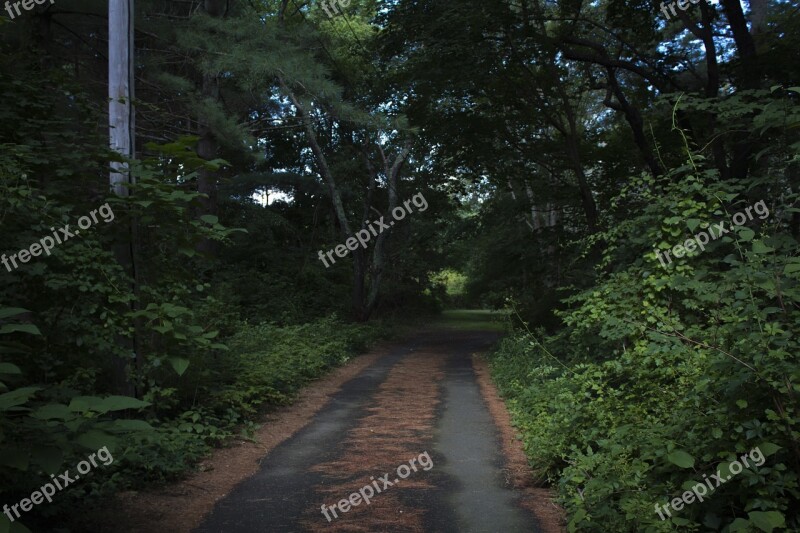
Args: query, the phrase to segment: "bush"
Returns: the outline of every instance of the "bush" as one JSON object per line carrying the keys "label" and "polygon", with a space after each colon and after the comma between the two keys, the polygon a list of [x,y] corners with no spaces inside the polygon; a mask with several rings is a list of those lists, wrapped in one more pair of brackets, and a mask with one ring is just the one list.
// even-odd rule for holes
{"label": "bush", "polygon": [[244,323],[241,328],[228,342],[231,352],[236,355],[225,359],[218,370],[228,380],[210,387],[210,403],[217,408],[229,408],[238,413],[251,415],[263,404],[278,405],[290,402],[296,392],[304,385],[327,372],[330,368],[341,365],[387,332],[382,326],[373,324],[346,324],[334,316],[303,325],[280,327],[268,324],[253,325]]}
{"label": "bush", "polygon": [[[774,206],[769,224],[741,228],[713,242],[705,252],[682,258],[665,271],[652,253],[652,243],[683,241],[686,233],[727,214],[720,199],[735,203],[730,213],[752,203],[742,191],[689,177],[670,186],[664,195],[647,194],[654,184],[639,184],[645,200],[639,215],[603,235],[607,247],[602,268],[608,269],[594,287],[565,300],[570,309],[560,313],[565,327],[552,337],[525,332],[503,342],[492,358],[492,371],[522,433],[530,460],[555,484],[570,516],[569,531],[771,531],[775,528],[800,529],[798,477],[800,470],[797,420],[800,373],[796,358],[800,345],[792,332],[800,331],[800,268],[795,254],[798,246],[787,229],[792,210]],[[689,485],[758,446],[767,458],[763,466],[751,466],[712,492],[706,500],[688,505],[663,523],[653,509],[680,495]]]}

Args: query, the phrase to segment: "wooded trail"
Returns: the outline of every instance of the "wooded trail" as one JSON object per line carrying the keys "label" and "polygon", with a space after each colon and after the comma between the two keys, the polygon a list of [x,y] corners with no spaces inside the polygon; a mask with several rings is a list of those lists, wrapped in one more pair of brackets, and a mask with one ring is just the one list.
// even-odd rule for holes
{"label": "wooded trail", "polygon": [[[519,447],[506,418],[498,420],[493,412],[506,410],[494,391],[483,361],[475,357],[500,337],[496,332],[442,330],[424,333],[364,358],[373,358],[330,395],[316,399],[315,412],[306,425],[258,458],[259,469],[228,490],[212,507],[207,494],[198,503],[193,494],[174,487],[152,497],[163,498],[161,509],[139,509],[138,520],[128,521],[136,531],[148,528],[147,521],[195,532],[377,532],[558,532],[558,513],[546,490],[532,487],[532,475],[519,448],[513,458],[506,453],[509,447]],[[210,470],[233,468],[243,459],[228,455],[227,459],[212,458]],[[189,480],[189,486],[211,489],[215,474]],[[264,430],[281,433],[282,428],[265,426]]]}
{"label": "wooded trail", "polygon": [[[312,422],[265,457],[257,474],[247,479],[217,505],[196,532],[315,531],[341,531],[542,532],[533,514],[517,505],[521,495],[506,485],[501,441],[496,426],[483,399],[471,361],[471,354],[486,348],[496,335],[489,333],[442,332],[426,335],[398,346],[349,382],[317,413]],[[426,452],[428,458],[416,470],[400,466]],[[363,501],[373,492],[368,505]]]}

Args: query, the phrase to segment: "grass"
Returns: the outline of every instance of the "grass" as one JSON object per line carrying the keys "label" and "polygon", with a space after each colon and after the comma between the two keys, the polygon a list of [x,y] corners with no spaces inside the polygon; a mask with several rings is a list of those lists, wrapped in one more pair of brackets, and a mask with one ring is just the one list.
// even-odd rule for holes
{"label": "grass", "polygon": [[506,313],[502,311],[482,310],[456,309],[454,310],[447,310],[443,312],[440,318],[435,321],[436,326],[459,330],[497,331],[502,332],[506,331]]}

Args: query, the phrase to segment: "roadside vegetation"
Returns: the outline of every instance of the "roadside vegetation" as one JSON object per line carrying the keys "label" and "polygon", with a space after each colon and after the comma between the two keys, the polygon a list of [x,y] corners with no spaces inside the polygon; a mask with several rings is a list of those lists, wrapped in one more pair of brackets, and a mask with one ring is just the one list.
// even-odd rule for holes
{"label": "roadside vegetation", "polygon": [[[106,445],[116,460],[13,523],[0,513],[0,533],[67,528],[67,519],[103,497],[176,479],[233,437],[250,434],[262,411],[292,402],[302,387],[410,323],[426,329],[442,309],[464,309],[444,316],[438,325],[512,331],[493,355],[492,370],[518,425],[533,466],[558,490],[573,532],[705,531],[800,531],[800,436],[798,432],[800,297],[800,20],[796,3],[785,0],[697,2],[666,20],[655,3],[615,0],[584,2],[524,0],[353,0],[331,19],[318,2],[275,0],[136,0],[132,43],[135,157],[126,160],[109,148],[108,1],[57,0],[0,20],[0,502],[17,503],[54,475]],[[654,508],[758,445],[767,461],[740,474],[709,496],[660,520]],[[44,253],[33,245],[107,203],[114,215]],[[760,202],[769,210],[692,251],[686,241]],[[364,247],[353,237],[418,195],[427,205],[376,231]],[[317,252],[340,249],[327,269]]]}
{"label": "roadside vegetation", "polygon": [[[800,463],[798,423],[800,300],[800,265],[794,224],[799,199],[787,182],[755,178],[746,186],[720,181],[713,171],[694,168],[688,163],[659,182],[644,180],[617,196],[611,229],[583,242],[587,253],[598,243],[604,244],[592,285],[581,290],[571,289],[554,312],[559,327],[528,326],[515,301],[510,303],[518,333],[504,340],[492,357],[492,370],[524,441],[532,465],[557,488],[570,517],[569,531],[796,531],[800,526],[798,511]],[[680,241],[748,206],[747,193],[756,189],[772,199],[769,218],[757,225],[740,227],[714,241],[705,251],[691,254],[665,267],[655,257],[653,246]],[[663,522],[653,508],[680,496],[705,475],[729,475],[728,464],[757,446],[767,458],[764,466],[750,467],[717,489],[704,502],[688,505]],[[763,168],[763,176],[780,174],[781,169]]]}

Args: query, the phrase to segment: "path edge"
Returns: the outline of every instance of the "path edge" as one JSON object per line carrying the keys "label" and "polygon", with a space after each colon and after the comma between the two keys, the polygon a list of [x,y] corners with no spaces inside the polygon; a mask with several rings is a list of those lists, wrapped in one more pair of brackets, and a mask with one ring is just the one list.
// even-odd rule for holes
{"label": "path edge", "polygon": [[184,478],[166,485],[137,491],[120,492],[80,522],[81,530],[96,533],[150,533],[155,530],[183,532],[190,532],[197,528],[212,511],[217,503],[224,498],[241,482],[255,474],[260,467],[261,460],[279,445],[294,435],[312,421],[315,415],[327,405],[343,385],[374,364],[397,346],[398,338],[374,345],[368,352],[355,356],[343,365],[332,369],[329,373],[310,383],[297,392],[294,403],[264,413],[257,422],[261,425],[254,435],[254,442],[235,438],[225,447],[215,449],[197,465],[201,470],[187,473]]}
{"label": "path edge", "polygon": [[556,492],[551,488],[544,486],[542,480],[537,478],[530,466],[521,441],[513,425],[510,414],[494,383],[485,353],[473,353],[472,358],[473,367],[482,396],[496,425],[500,437],[505,465],[504,471],[506,483],[521,494],[519,504],[534,515],[543,533],[566,533],[566,513],[556,502]]}

